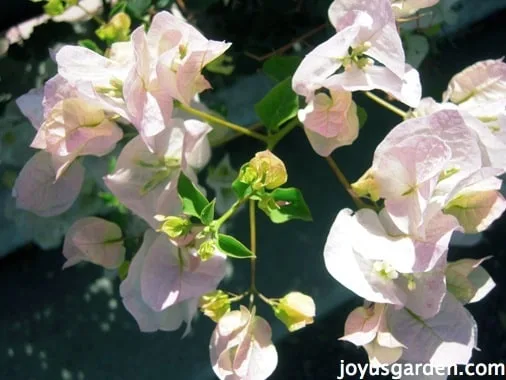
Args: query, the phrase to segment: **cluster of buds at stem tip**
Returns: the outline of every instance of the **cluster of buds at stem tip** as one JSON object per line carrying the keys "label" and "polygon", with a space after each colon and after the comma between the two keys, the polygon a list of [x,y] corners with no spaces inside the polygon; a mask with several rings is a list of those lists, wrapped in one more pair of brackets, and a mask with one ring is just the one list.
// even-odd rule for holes
{"label": "cluster of buds at stem tip", "polygon": [[200,300],[199,305],[204,315],[205,315],[215,322],[218,323],[222,316],[230,311],[230,300],[229,295],[219,289],[201,296]]}
{"label": "cluster of buds at stem tip", "polygon": [[253,190],[257,191],[263,188],[270,190],[275,189],[287,182],[287,171],[283,162],[269,150],[267,150],[256,153],[255,157],[251,159],[248,163],[241,168],[241,172],[239,176],[239,181],[251,185]]}
{"label": "cluster of buds at stem tip", "polygon": [[290,292],[277,302],[273,302],[272,306],[276,317],[283,322],[290,332],[293,332],[313,323],[315,314],[315,304],[312,298],[299,292]]}

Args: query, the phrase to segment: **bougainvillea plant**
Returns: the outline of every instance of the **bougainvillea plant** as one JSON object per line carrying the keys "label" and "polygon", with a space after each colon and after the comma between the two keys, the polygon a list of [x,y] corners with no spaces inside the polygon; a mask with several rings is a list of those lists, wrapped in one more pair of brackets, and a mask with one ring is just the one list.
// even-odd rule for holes
{"label": "bougainvillea plant", "polygon": [[[80,219],[67,230],[63,248],[66,269],[84,260],[119,272],[121,298],[142,332],[175,331],[185,323],[188,334],[193,317],[200,311],[217,323],[210,340],[210,362],[219,379],[265,380],[274,372],[278,361],[269,323],[257,313],[256,302],[265,302],[291,332],[314,322],[315,304],[310,296],[294,291],[276,299],[263,295],[255,283],[256,243],[255,214],[259,208],[274,223],[284,223],[294,219],[312,221],[311,214],[300,190],[286,185],[288,177],[286,165],[273,153],[277,144],[294,128],[302,126],[315,153],[324,156],[358,208],[338,210],[322,251],[329,274],[366,301],[349,314],[342,339],[365,348],[372,366],[401,361],[446,366],[468,363],[477,344],[477,324],[463,305],[481,300],[496,285],[480,264],[487,259],[446,261],[452,232],[476,233],[484,230],[506,210],[499,177],[506,169],[506,65],[501,59],[480,61],[452,77],[440,103],[430,98],[422,99],[418,71],[407,63],[398,25],[437,1],[335,0],[327,12],[334,34],[307,54],[290,77],[282,79],[255,108],[267,133],[236,125],[207,110],[198,100],[199,93],[212,88],[202,70],[222,60],[231,43],[209,40],[184,19],[165,11],[143,17],[144,24],[131,31],[131,20],[120,1],[106,20],[94,15],[99,23],[96,36],[109,47],[104,51],[91,41],[83,41],[80,46],[64,46],[51,53],[59,72],[43,86],[18,98],[17,104],[38,132],[30,146],[39,150],[25,165],[13,187],[17,207],[48,218],[69,210],[81,192],[86,174],[82,161],[86,155],[108,161],[121,148],[113,169],[102,179],[113,200],[147,223],[140,248],[130,253],[126,242],[130,237],[115,223],[95,216]],[[352,144],[358,137],[363,111],[353,100],[353,92],[362,92],[403,119],[376,148],[371,166],[356,182],[350,184],[330,155],[338,147]],[[258,152],[232,176],[229,203],[217,199],[209,200],[196,175],[208,163],[212,151],[208,137],[215,128],[228,128],[265,143],[265,150]],[[251,260],[251,281],[242,294],[233,294],[219,286],[225,275],[227,260]],[[249,246],[224,232],[225,223],[245,204],[249,210],[251,237]],[[48,0],[44,8],[50,16],[60,15],[77,5],[78,1]],[[411,108],[405,112],[386,99],[402,102]],[[373,94],[372,89],[389,95],[385,98]]]}

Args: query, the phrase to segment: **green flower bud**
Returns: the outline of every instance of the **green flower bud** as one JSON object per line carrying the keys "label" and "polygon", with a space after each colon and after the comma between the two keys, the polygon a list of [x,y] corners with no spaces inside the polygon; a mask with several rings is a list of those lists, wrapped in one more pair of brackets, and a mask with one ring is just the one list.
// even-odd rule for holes
{"label": "green flower bud", "polygon": [[124,41],[128,41],[130,32],[131,21],[130,17],[125,12],[121,12],[114,15],[109,22],[101,26],[96,30],[96,34],[100,39],[109,43]]}
{"label": "green flower bud", "polygon": [[315,313],[315,305],[312,298],[299,292],[291,292],[281,299],[278,304],[273,305],[275,316],[284,323],[290,332],[298,330],[309,324],[313,324]]}
{"label": "green flower bud", "polygon": [[284,163],[276,156],[268,150],[266,150],[256,154],[245,167],[241,172],[239,180],[244,183],[251,184],[254,190],[260,190],[261,188],[265,188],[271,190],[279,187],[287,182],[287,172]]}
{"label": "green flower bud", "polygon": [[216,249],[215,241],[213,240],[207,240],[202,243],[198,249],[198,254],[202,261],[205,261],[213,257],[214,253]]}
{"label": "green flower bud", "polygon": [[200,307],[202,312],[208,317],[212,320],[217,323],[221,318],[225,314],[230,311],[230,303],[229,296],[221,290],[217,290],[210,293],[201,296],[200,301]]}
{"label": "green flower bud", "polygon": [[180,217],[172,216],[165,217],[161,216],[156,216],[156,219],[164,222],[159,230],[164,233],[168,235],[170,238],[174,239],[185,235],[189,233],[193,224],[189,220]]}

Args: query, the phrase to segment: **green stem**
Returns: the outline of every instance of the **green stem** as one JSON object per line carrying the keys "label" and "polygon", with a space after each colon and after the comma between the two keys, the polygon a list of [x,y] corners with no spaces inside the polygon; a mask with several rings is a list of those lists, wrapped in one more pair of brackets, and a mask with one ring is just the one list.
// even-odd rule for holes
{"label": "green stem", "polygon": [[407,112],[406,112],[395,106],[369,91],[366,91],[365,94],[367,96],[371,99],[385,108],[400,116],[404,119],[408,118],[407,117]]}
{"label": "green stem", "polygon": [[250,232],[250,242],[251,250],[254,255],[251,259],[251,280],[250,291],[253,293],[257,293],[255,280],[256,276],[256,226],[255,201],[249,199],[249,210]]}
{"label": "green stem", "polygon": [[295,117],[288,122],[285,127],[280,130],[280,131],[273,135],[269,136],[267,146],[268,144],[267,149],[271,150],[272,151],[279,142],[289,133],[296,127],[299,125],[299,121],[297,117]]}
{"label": "green stem", "polygon": [[359,208],[369,208],[371,207],[364,202],[356,195],[347,179],[335,161],[330,155],[326,159],[330,167],[336,176],[339,181],[343,186],[347,192],[348,192],[355,204]]}
{"label": "green stem", "polygon": [[242,204],[248,200],[248,196],[247,198],[237,200],[224,214],[213,223],[215,230],[218,231],[223,224],[224,223],[237,211]]}
{"label": "green stem", "polygon": [[179,102],[175,102],[176,106],[182,110],[198,117],[205,121],[219,124],[230,129],[261,141],[268,144],[269,140],[268,137],[262,134],[258,133],[236,124],[229,122],[218,117],[214,116],[202,111],[196,109],[190,106],[183,104]]}

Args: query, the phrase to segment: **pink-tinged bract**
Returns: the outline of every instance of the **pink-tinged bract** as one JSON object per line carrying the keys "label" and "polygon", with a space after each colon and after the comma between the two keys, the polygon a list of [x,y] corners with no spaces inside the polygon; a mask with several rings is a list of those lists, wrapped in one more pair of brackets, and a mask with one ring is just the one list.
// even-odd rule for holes
{"label": "pink-tinged bract", "polygon": [[123,263],[125,255],[125,249],[121,230],[116,224],[100,218],[94,217],[87,217],[78,220],[67,231],[63,248],[63,254],[67,260],[62,268],[67,268],[76,264],[82,261],[87,261],[102,266],[107,269],[113,269],[117,268]]}
{"label": "pink-tinged bract", "polygon": [[273,373],[277,365],[278,359],[277,351],[272,343],[272,333],[268,322],[252,313],[245,307],[241,305],[239,310],[232,311],[224,315],[218,323],[212,335],[210,343],[210,357],[212,366],[215,373],[220,380],[265,380]]}
{"label": "pink-tinged bract", "polygon": [[123,281],[120,286],[120,294],[125,307],[135,319],[141,332],[169,331],[174,331],[180,328],[184,321],[187,325],[185,335],[191,330],[191,321],[197,312],[198,300],[197,298],[187,300],[160,311],[153,310],[144,300],[141,293],[141,275],[144,265],[144,261],[150,247],[159,235],[150,229],[145,232],[142,245],[130,264],[127,277]]}
{"label": "pink-tinged bract", "polygon": [[225,262],[226,256],[217,250],[212,257],[203,262],[197,255],[197,248],[189,246],[185,247],[178,247],[169,240],[165,234],[160,234],[149,248],[145,256],[141,277],[141,293],[144,300],[153,310],[160,311],[186,300],[199,297],[204,294],[214,290],[225,275]]}
{"label": "pink-tinged bract", "polygon": [[396,338],[409,349],[403,351],[402,360],[414,363],[429,363],[434,366],[441,367],[447,367],[456,364],[467,364],[471,358],[472,350],[477,346],[477,324],[471,315],[453,295],[447,293],[442,303],[439,313],[433,317],[425,319],[411,314],[407,309],[395,310],[389,307],[387,319],[392,332]]}
{"label": "pink-tinged bract", "polygon": [[56,216],[68,210],[72,205],[78,196],[84,180],[84,168],[79,162],[75,162],[65,171],[61,177],[56,180],[56,172],[50,154],[44,151],[35,154],[25,165],[19,174],[13,189],[13,195],[16,199],[16,205],[17,207],[31,212],[39,216],[45,217]]}

